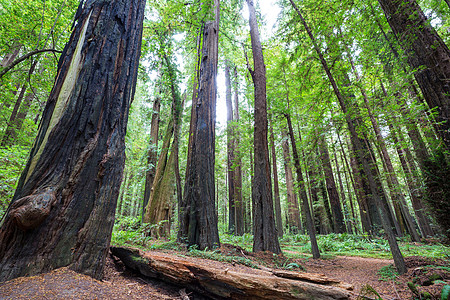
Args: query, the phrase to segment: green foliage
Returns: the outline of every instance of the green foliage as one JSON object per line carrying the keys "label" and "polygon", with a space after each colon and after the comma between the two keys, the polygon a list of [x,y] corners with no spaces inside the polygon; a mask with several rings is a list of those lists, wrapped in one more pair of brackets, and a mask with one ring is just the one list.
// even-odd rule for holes
{"label": "green foliage", "polygon": [[441,297],[440,300],[449,300],[450,298],[450,285],[446,284],[448,285],[443,286],[441,293]]}
{"label": "green foliage", "polygon": [[359,300],[370,299],[383,300],[377,291],[371,286],[367,284],[366,285],[362,287],[360,292],[357,298],[355,299]]}
{"label": "green foliage", "polygon": [[0,148],[0,164],[3,166],[0,169],[0,216],[2,216],[6,209],[14,194],[18,179],[28,157],[28,147],[24,147],[20,145],[15,145],[5,148]]}
{"label": "green foliage", "polygon": [[219,250],[209,251],[211,250],[198,250],[196,246],[196,245],[190,247],[187,253],[188,256],[198,257],[201,258],[231,263],[235,263],[247,266],[253,268],[258,268],[258,266],[249,259],[245,258],[246,257],[234,256],[230,256],[221,254]]}
{"label": "green foliage", "polygon": [[399,274],[398,273],[395,269],[393,265],[389,265],[381,268],[377,273],[380,277],[379,278],[380,281],[394,281],[398,278]]}
{"label": "green foliage", "polygon": [[[324,255],[341,255],[366,257],[387,258],[392,258],[387,241],[381,238],[370,238],[367,236],[348,234],[336,234],[332,233],[327,235],[317,235],[317,239],[319,248]],[[418,244],[400,240],[399,243],[402,253],[406,256],[416,256],[418,255],[433,258],[445,258],[450,252],[450,248],[441,244]],[[285,235],[280,241],[282,248],[286,256],[293,257],[303,257],[311,252],[311,248],[308,235]]]}

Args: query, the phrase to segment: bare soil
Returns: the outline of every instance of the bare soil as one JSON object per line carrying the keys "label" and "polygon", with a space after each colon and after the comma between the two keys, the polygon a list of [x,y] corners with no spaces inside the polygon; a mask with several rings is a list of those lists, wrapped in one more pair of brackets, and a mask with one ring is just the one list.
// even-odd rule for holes
{"label": "bare soil", "polygon": [[[422,257],[406,257],[406,261],[408,269],[407,273],[392,280],[381,281],[378,272],[381,268],[393,264],[392,260],[341,256],[330,259],[307,259],[289,260],[283,256],[275,256],[271,253],[249,253],[241,248],[225,244],[221,249],[223,255],[241,256],[252,260],[257,265],[273,269],[285,267],[287,262],[301,266],[305,270],[295,269],[300,272],[318,273],[354,285],[351,298],[356,300],[361,293],[370,298],[376,299],[375,295],[370,293],[371,288],[377,291],[383,300],[404,299],[414,299],[413,294],[407,286],[407,282],[414,282],[420,292],[429,292],[434,299],[439,299],[440,290],[445,283],[450,284],[449,262],[444,260],[434,260]],[[0,284],[0,300],[9,299],[133,299],[206,299],[201,296],[187,291],[181,287],[171,285],[151,279],[141,277],[125,269],[122,263],[111,256],[107,260],[104,279],[99,281],[64,268],[37,276],[19,278]],[[250,274],[253,269],[232,263],[229,268],[247,269]],[[222,262],[208,261],[212,264],[225,264]],[[437,280],[431,282],[430,277]],[[170,250],[171,255],[176,253]]]}

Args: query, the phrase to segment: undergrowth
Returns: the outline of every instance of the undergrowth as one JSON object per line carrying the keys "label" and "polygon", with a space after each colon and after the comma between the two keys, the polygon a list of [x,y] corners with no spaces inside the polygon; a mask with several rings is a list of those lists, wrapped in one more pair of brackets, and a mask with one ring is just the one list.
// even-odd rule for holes
{"label": "undergrowth", "polygon": [[[331,233],[327,235],[318,235],[317,239],[322,259],[329,259],[339,255],[381,258],[392,258],[387,241],[383,238],[371,237],[366,235],[340,234]],[[140,225],[140,218],[124,217],[116,220],[114,227],[111,244],[116,245],[133,246],[148,250],[164,249],[180,251],[186,249],[177,243],[175,235],[165,239],[156,239],[148,236],[149,229],[148,225]],[[450,260],[450,247],[437,243],[428,244],[422,243],[411,243],[407,237],[399,240],[399,246],[404,256],[422,256],[432,258],[437,258]],[[308,236],[299,234],[293,235],[286,234],[280,240],[280,244],[284,255],[288,258],[307,258],[311,257],[311,246]],[[251,235],[247,233],[241,236],[236,236],[221,232],[220,236],[222,244],[226,243],[238,246],[250,252],[252,249],[253,240]],[[208,256],[217,260],[227,260],[225,255],[220,256],[217,252],[211,251],[200,251],[192,248],[189,252],[193,255],[204,256]],[[239,258],[231,256],[231,260],[239,261],[244,258],[240,257]]]}

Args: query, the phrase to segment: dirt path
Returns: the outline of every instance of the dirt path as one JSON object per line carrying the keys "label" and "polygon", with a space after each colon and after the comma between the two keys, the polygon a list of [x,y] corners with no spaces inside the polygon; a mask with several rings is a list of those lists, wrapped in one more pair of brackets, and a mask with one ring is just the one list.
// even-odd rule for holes
{"label": "dirt path", "polygon": [[[107,262],[104,281],[98,281],[86,276],[75,273],[65,268],[59,269],[49,273],[32,277],[19,278],[5,283],[0,283],[0,300],[7,299],[62,299],[66,300],[73,299],[187,299],[182,288],[166,284],[146,278],[142,278],[126,270],[122,264],[113,261],[110,256]],[[317,260],[309,259],[294,260],[296,263],[303,266],[307,272],[323,274],[329,277],[352,284],[355,288],[351,298],[355,300],[362,289],[367,283],[378,292],[384,300],[401,299],[411,299],[412,295],[405,283],[415,280],[418,285],[424,283],[431,274],[439,274],[442,282],[419,288],[423,291],[428,291],[436,297],[444,283],[450,284],[449,261],[427,259],[419,257],[406,258],[408,273],[394,280],[386,281],[380,281],[378,272],[381,268],[392,264],[391,260],[343,256],[330,259],[321,259]],[[259,264],[263,255],[255,255],[248,253],[244,254]],[[198,295],[190,294],[188,290],[189,299],[205,299]],[[272,269],[275,265],[270,266],[270,259],[263,259]],[[432,269],[428,265],[445,266]],[[210,260],[211,264],[224,264]],[[251,273],[252,269],[247,270]],[[238,268],[247,268],[242,266]]]}

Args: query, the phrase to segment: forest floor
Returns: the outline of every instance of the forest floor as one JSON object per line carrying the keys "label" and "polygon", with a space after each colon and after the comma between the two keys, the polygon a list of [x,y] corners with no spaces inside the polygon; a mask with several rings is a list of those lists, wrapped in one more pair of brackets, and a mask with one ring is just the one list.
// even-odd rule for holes
{"label": "forest floor", "polygon": [[[413,294],[407,286],[407,282],[414,282],[421,292],[429,292],[434,299],[440,299],[439,294],[444,284],[450,284],[450,263],[445,260],[433,259],[416,256],[405,258],[408,269],[406,274],[399,276],[394,273],[391,267],[394,261],[386,259],[367,258],[346,256],[335,256],[315,260],[310,258],[288,259],[283,256],[275,256],[270,253],[249,253],[239,247],[226,244],[220,250],[221,255],[234,257],[239,256],[266,268],[293,268],[301,272],[318,273],[351,284],[355,288],[351,292],[351,299],[357,299],[358,295],[365,294],[368,298],[363,299],[379,299],[371,291],[375,290],[383,300],[402,299],[414,299]],[[184,289],[135,274],[125,268],[123,264],[112,256],[108,256],[103,281],[98,281],[64,268],[48,273],[37,276],[19,278],[0,284],[0,299],[138,299],[208,299]],[[227,262],[210,260],[209,264],[229,264],[230,269],[238,266],[241,270],[247,268],[250,273],[252,268]],[[184,259],[197,260],[201,258],[186,256],[186,252],[168,250],[161,251],[177,255],[183,255]]]}

